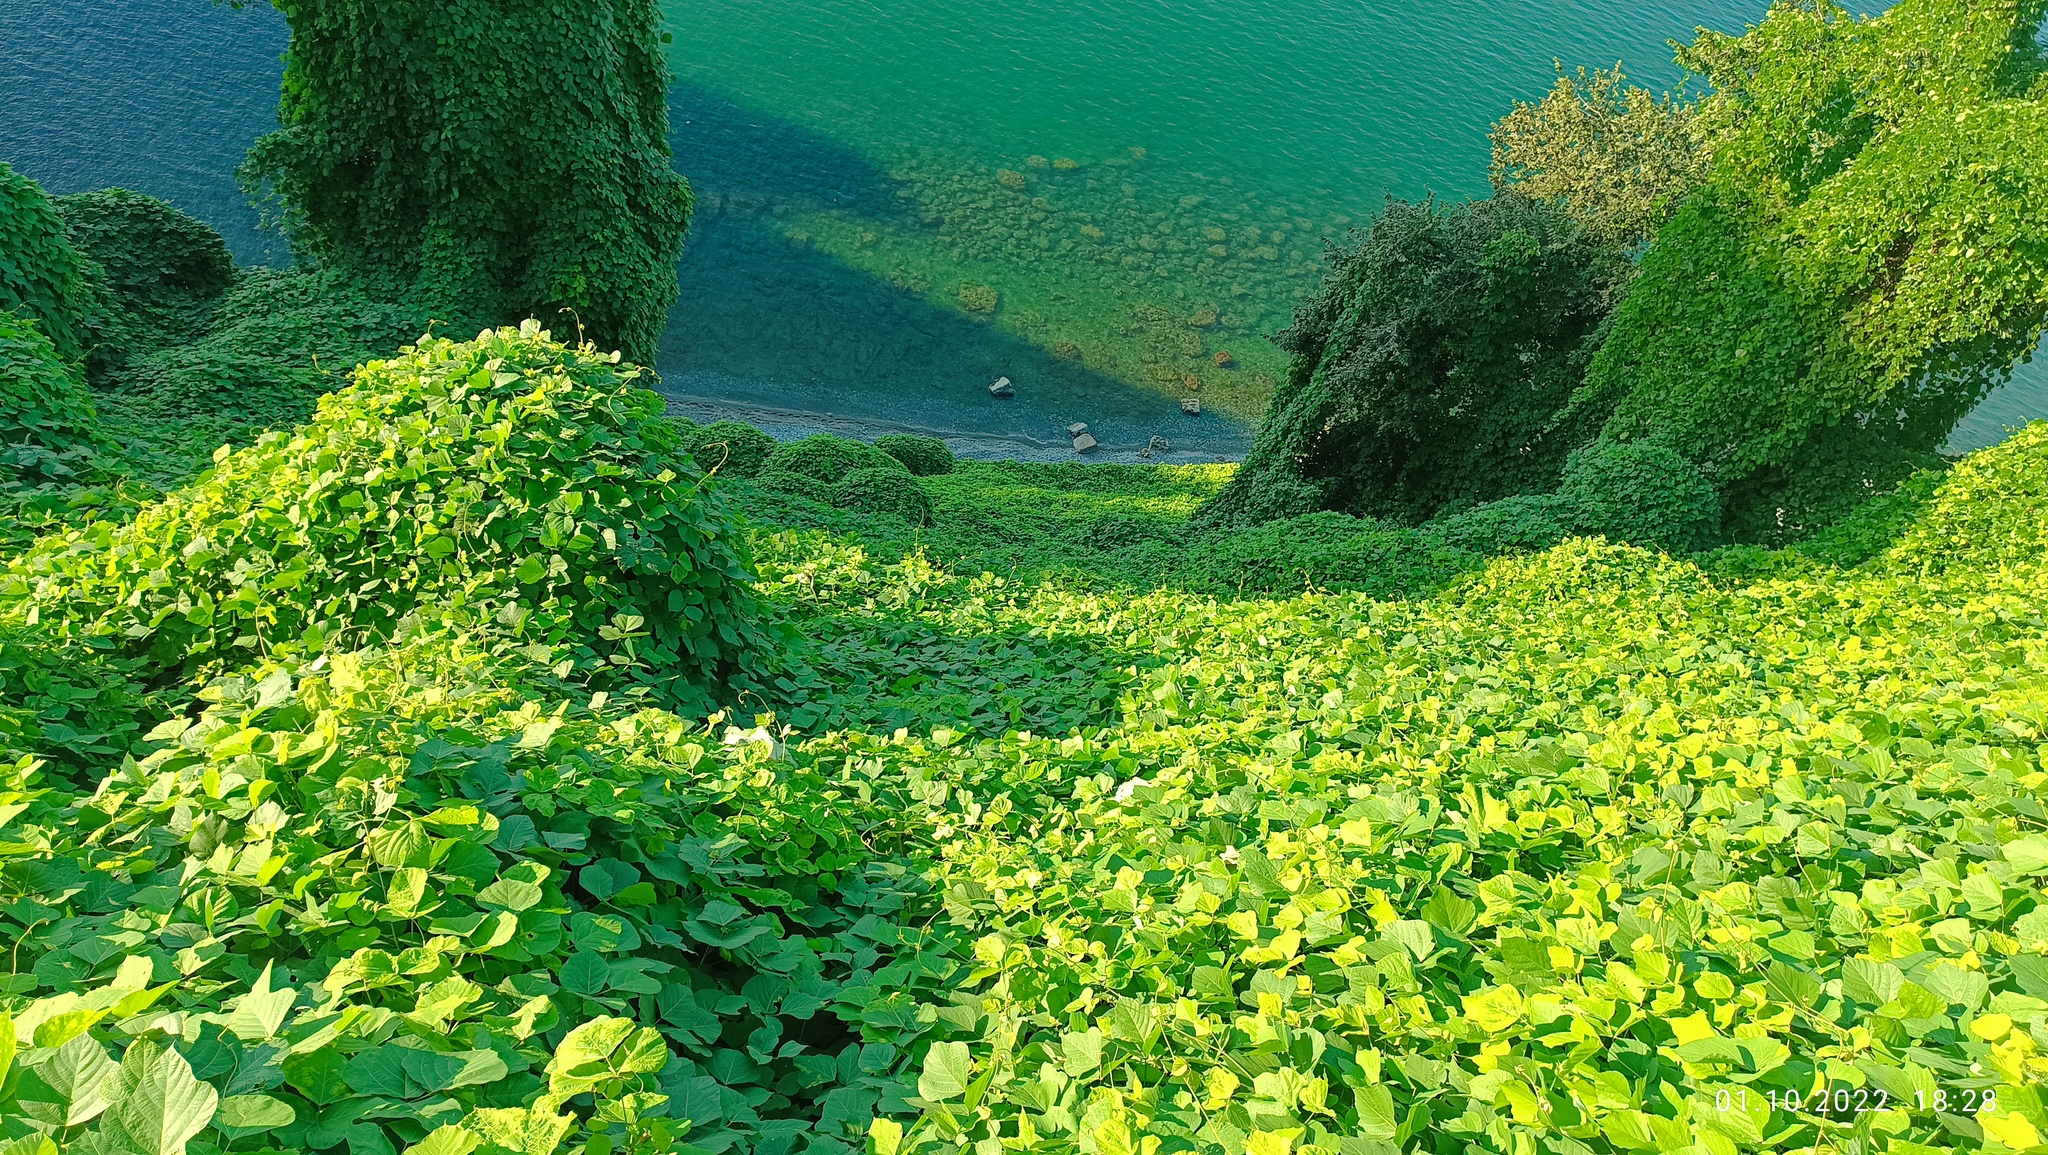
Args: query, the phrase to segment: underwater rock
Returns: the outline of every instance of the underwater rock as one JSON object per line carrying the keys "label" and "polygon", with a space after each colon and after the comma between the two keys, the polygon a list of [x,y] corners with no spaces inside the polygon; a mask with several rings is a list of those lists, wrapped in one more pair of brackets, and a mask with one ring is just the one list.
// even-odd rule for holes
{"label": "underwater rock", "polygon": [[1091,224],[1084,224],[1080,228],[1081,235],[1091,240],[1102,240],[1106,235],[1104,230]]}
{"label": "underwater rock", "polygon": [[1070,171],[1080,168],[1079,163],[1071,158],[1067,157],[1057,157],[1052,162],[1052,168],[1059,170]]}
{"label": "underwater rock", "polygon": [[1144,147],[1136,146],[1132,146],[1128,150],[1132,159],[1138,161],[1146,159],[1147,155],[1147,151]]}
{"label": "underwater rock", "polygon": [[1078,437],[1088,431],[1089,427],[1087,423],[1083,422],[1076,422],[1071,424],[1067,427],[1067,431],[1070,437]]}
{"label": "underwater rock", "polygon": [[1201,406],[1199,400],[1192,398],[1184,398],[1181,402],[1182,411],[1185,415],[1194,416],[1200,416]]}
{"label": "underwater rock", "polygon": [[1095,449],[1099,444],[1095,438],[1085,432],[1073,437],[1073,446],[1077,453],[1085,454]]}
{"label": "underwater rock", "polygon": [[1233,368],[1237,365],[1234,356],[1227,350],[1219,350],[1214,357],[1215,363],[1219,368]]}
{"label": "underwater rock", "polygon": [[1207,328],[1216,324],[1218,320],[1218,313],[1213,309],[1205,308],[1198,311],[1189,318],[1187,323],[1191,326],[1197,328]]}
{"label": "underwater rock", "polygon": [[1191,392],[1199,392],[1201,385],[1200,378],[1192,374],[1183,374],[1181,377],[1181,383],[1184,388]]}
{"label": "underwater rock", "polygon": [[997,173],[997,180],[1004,186],[1011,189],[1023,189],[1027,183],[1027,179],[1023,173],[1015,170],[1005,169],[999,169]]}
{"label": "underwater rock", "polygon": [[1208,247],[1208,252],[1212,255],[1219,258],[1223,258],[1228,256],[1228,250],[1226,246],[1222,244],[1213,244]]}
{"label": "underwater rock", "polygon": [[1053,345],[1050,351],[1056,357],[1063,360],[1079,362],[1082,356],[1079,346],[1073,342],[1060,342]]}
{"label": "underwater rock", "polygon": [[995,313],[999,303],[999,296],[996,290],[990,286],[974,283],[963,283],[956,288],[955,293],[956,299],[963,308],[970,312],[985,315]]}
{"label": "underwater rock", "polygon": [[1050,167],[1050,161],[1046,157],[1039,155],[1033,155],[1026,158],[1025,163],[1027,168],[1041,169]]}
{"label": "underwater rock", "polygon": [[1214,226],[1208,226],[1203,229],[1204,238],[1213,243],[1220,243],[1227,241],[1228,235],[1224,229]]}
{"label": "underwater rock", "polygon": [[991,396],[997,398],[1010,398],[1015,396],[1015,389],[1010,379],[1005,376],[999,378],[988,387]]}

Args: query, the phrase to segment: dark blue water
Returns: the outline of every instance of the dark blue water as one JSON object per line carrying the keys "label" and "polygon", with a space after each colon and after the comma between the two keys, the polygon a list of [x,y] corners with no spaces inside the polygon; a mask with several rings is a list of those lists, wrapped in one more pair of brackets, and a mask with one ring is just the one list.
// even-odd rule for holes
{"label": "dark blue water", "polygon": [[[1173,400],[1050,356],[1035,345],[874,277],[771,228],[774,205],[801,201],[880,221],[902,210],[885,175],[864,155],[791,119],[760,114],[707,85],[683,84],[673,94],[678,167],[691,176],[704,200],[681,270],[683,290],[657,363],[679,411],[700,417],[738,416],[784,436],[824,429],[864,436],[899,428],[937,432],[965,452],[986,456],[1071,457],[1061,431],[1069,421],[1088,421],[1112,456],[1131,456],[1156,435],[1173,443],[1170,459],[1203,460],[1242,453],[1247,430],[1213,413],[1185,418]],[[0,0],[0,158],[60,194],[116,184],[159,196],[219,228],[239,261],[280,263],[289,258],[282,242],[259,225],[232,175],[251,141],[272,127],[287,32],[281,16],[263,3],[238,10],[198,0]],[[2023,370],[1959,426],[1951,447],[1965,450],[1994,442],[2017,423],[2048,416],[2048,355]],[[1019,383],[1017,399],[989,399],[984,384],[1000,374]]]}

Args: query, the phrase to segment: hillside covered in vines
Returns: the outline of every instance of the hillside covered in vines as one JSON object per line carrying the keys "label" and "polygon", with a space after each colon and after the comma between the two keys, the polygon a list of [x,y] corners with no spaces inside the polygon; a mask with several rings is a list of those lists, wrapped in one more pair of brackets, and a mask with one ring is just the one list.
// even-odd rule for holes
{"label": "hillside covered in vines", "polygon": [[690,197],[669,165],[651,6],[280,2],[294,29],[282,124],[247,169],[302,250],[292,269],[238,269],[207,225],[125,189],[56,197],[0,165],[0,1155],[1178,1155],[2038,1155],[2048,1125],[2048,422],[1954,461],[1931,434],[2008,368],[2048,315],[2039,245],[2040,2],[1903,0],[1880,18],[1785,2],[1745,37],[1702,37],[1681,56],[1715,91],[1665,100],[1581,72],[1495,130],[1497,196],[1468,206],[1394,204],[1348,247],[1283,339],[1296,374],[1242,467],[967,461],[929,436],[778,441],[750,425],[673,417],[644,358],[669,303]]}

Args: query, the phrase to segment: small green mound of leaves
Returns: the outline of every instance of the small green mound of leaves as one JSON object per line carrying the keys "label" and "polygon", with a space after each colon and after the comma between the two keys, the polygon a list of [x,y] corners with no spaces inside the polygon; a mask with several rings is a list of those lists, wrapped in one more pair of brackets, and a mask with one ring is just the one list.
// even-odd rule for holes
{"label": "small green mound of leaves", "polygon": [[720,421],[705,425],[685,424],[682,433],[685,444],[703,471],[725,477],[750,478],[758,476],[777,444],[769,435],[750,425],[734,421]]}
{"label": "small green mound of leaves", "polygon": [[1678,552],[1691,552],[1707,547],[1720,535],[1721,496],[1696,466],[1671,450],[1654,444],[1599,441],[1575,451],[1568,460],[1557,496],[1576,532]]}
{"label": "small green mound of leaves", "polygon": [[942,475],[953,471],[956,459],[950,448],[940,439],[926,436],[905,434],[889,434],[875,439],[874,446],[902,463],[914,476],[925,477]]}
{"label": "small green mound of leaves", "polygon": [[931,502],[916,479],[901,469],[865,467],[849,472],[834,491],[832,503],[840,508],[898,517],[914,525],[923,524],[931,515]]}
{"label": "small green mound of leaves", "polygon": [[431,339],[391,360],[369,362],[298,431],[267,433],[249,450],[219,453],[215,469],[122,526],[98,526],[51,536],[9,565],[0,587],[0,609],[55,623],[79,638],[105,640],[150,670],[188,676],[249,654],[321,649],[329,637],[389,637],[408,616],[450,600],[473,614],[522,623],[570,669],[654,685],[679,701],[708,702],[705,690],[728,672],[751,640],[745,554],[718,500],[677,447],[660,396],[638,386],[639,370],[593,352],[556,344],[531,323],[462,343]]}
{"label": "small green mound of leaves", "polygon": [[88,376],[97,383],[133,355],[194,340],[203,331],[221,294],[233,284],[237,274],[224,241],[214,229],[158,199],[124,189],[113,188],[58,197],[53,201],[68,239],[93,266],[97,306],[87,325]]}

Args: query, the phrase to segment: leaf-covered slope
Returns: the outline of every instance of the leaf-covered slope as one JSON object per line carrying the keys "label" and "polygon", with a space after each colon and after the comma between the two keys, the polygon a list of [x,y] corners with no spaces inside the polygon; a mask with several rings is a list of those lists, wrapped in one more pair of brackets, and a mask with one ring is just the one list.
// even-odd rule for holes
{"label": "leaf-covered slope", "polygon": [[[1951,470],[1863,567],[1838,569],[1797,554],[1730,556],[1716,568],[1589,540],[1491,564],[1432,596],[1391,603],[1356,594],[1234,601],[997,580],[823,534],[758,531],[764,612],[856,653],[883,654],[909,628],[935,663],[1000,641],[988,670],[1053,725],[1037,734],[945,698],[878,677],[833,676],[780,689],[811,712],[807,733],[688,720],[563,680],[512,623],[420,616],[372,651],[252,659],[203,690],[204,714],[162,720],[132,761],[106,756],[95,792],[53,786],[24,757],[0,791],[0,914],[18,946],[6,996],[17,1077],[0,1087],[0,1127],[95,1149],[135,1150],[130,1121],[159,1120],[155,1149],[476,1152],[959,1150],[1276,1152],[1775,1151],[1862,1143],[1874,1155],[2026,1150],[2048,1129],[2036,1088],[2048,1067],[2048,813],[2048,623],[2043,620],[2048,425]],[[878,703],[923,704],[895,731]],[[1172,501],[1119,473],[1104,484]],[[976,692],[970,661],[944,676]]]}

